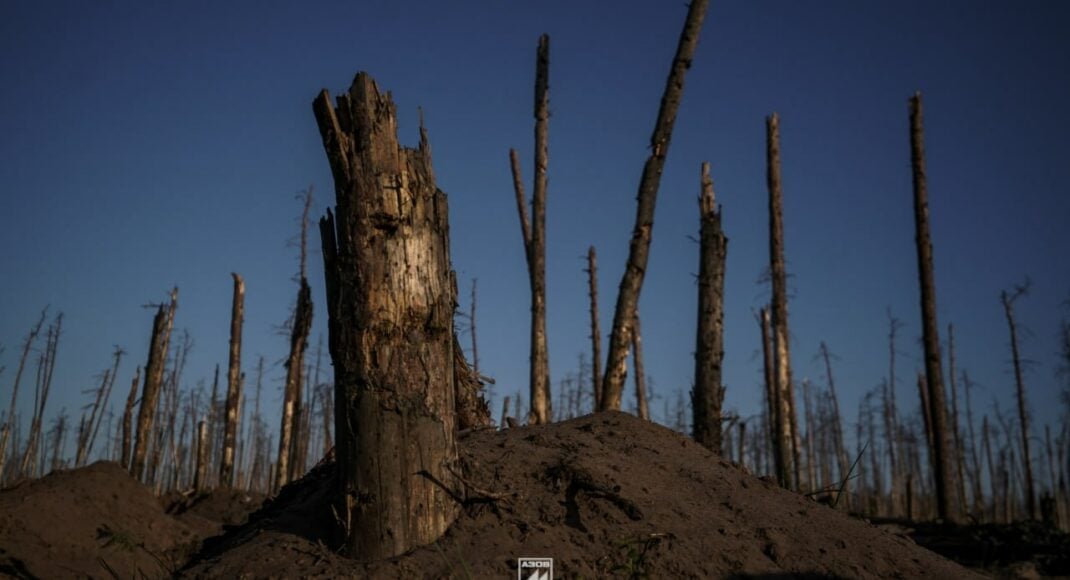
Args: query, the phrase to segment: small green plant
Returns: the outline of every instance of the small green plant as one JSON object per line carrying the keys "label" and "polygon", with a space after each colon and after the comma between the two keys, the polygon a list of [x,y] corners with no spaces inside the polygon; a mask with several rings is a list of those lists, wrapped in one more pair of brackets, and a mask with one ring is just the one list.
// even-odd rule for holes
{"label": "small green plant", "polygon": [[649,577],[647,557],[651,550],[657,546],[664,539],[671,538],[671,534],[653,533],[645,537],[624,539],[615,543],[616,548],[623,553],[624,561],[613,566],[609,571],[621,574],[625,577],[634,580],[644,579]]}

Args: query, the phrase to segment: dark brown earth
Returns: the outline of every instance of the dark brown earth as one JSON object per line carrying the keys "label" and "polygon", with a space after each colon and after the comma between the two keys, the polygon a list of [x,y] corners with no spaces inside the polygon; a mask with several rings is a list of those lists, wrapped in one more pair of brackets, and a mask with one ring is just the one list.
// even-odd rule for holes
{"label": "dark brown earth", "polygon": [[199,539],[189,527],[164,514],[162,506],[150,490],[133,479],[117,463],[99,462],[77,470],[55,472],[41,479],[27,482],[0,492],[0,573],[17,578],[72,578],[76,577],[121,578],[159,577],[180,566],[198,546]]}
{"label": "dark brown earth", "polygon": [[332,551],[334,521],[326,501],[334,485],[334,465],[327,461],[251,514],[262,498],[222,489],[197,497],[173,493],[160,500],[114,463],[101,462],[78,470],[59,472],[0,491],[0,576],[23,578],[159,578],[163,577],[210,578],[368,577],[379,578],[515,578],[517,556],[553,557],[556,578],[968,578],[980,576],[916,545],[914,541],[957,560],[1008,577],[1060,576],[1070,573],[1070,537],[1035,524],[959,527],[935,524],[885,523],[886,531],[750,475],[671,430],[619,413],[603,413],[547,426],[467,432],[460,439],[465,489],[455,490],[465,509],[447,534],[436,543],[382,563],[360,564]]}
{"label": "dark brown earth", "polygon": [[437,543],[387,561],[361,565],[331,551],[333,520],[326,500],[333,484],[333,465],[327,463],[286,489],[245,525],[206,543],[200,556],[179,574],[191,578],[283,577],[464,578],[515,578],[517,556],[553,557],[557,578],[647,577],[660,578],[972,578],[978,575],[915,545],[911,540],[882,530],[745,473],[673,431],[623,413],[602,413],[556,424],[500,431],[486,430],[467,433],[460,440],[467,483],[465,507],[459,519]]}

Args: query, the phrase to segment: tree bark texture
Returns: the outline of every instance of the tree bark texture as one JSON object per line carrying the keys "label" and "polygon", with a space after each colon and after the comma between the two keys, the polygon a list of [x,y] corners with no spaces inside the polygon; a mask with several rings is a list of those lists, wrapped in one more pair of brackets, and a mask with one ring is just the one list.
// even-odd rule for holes
{"label": "tree bark texture", "polygon": [[275,489],[279,490],[291,480],[292,476],[291,464],[293,452],[293,443],[299,419],[297,409],[300,398],[304,356],[312,323],[312,310],[311,291],[306,278],[301,278],[291,331],[290,352],[286,364],[287,374],[284,392],[283,411],[279,437],[279,443],[274,484]]}
{"label": "tree bark texture", "polygon": [[601,363],[602,359],[601,346],[601,332],[598,305],[597,259],[595,247],[590,245],[587,257],[588,265],[587,269],[589,290],[592,350],[592,382],[594,393],[594,407],[597,408],[601,400],[602,384],[603,377]]}
{"label": "tree bark texture", "polygon": [[241,397],[241,365],[240,361],[244,310],[244,281],[238,273],[232,273],[233,283],[232,314],[230,332],[228,378],[222,458],[220,469],[219,484],[224,487],[233,486],[236,438],[240,424],[239,405]]}
{"label": "tree bark texture", "polygon": [[137,366],[131,387],[124,409],[124,413],[122,419],[122,436],[120,464],[125,469],[130,469],[131,449],[131,440],[133,432],[132,417],[133,419],[133,408],[137,399],[137,388],[140,382],[141,367]]}
{"label": "tree bark texture", "polygon": [[657,194],[677,114],[683,93],[686,72],[690,67],[699,38],[699,34],[708,6],[708,0],[692,0],[678,44],[661,102],[650,144],[650,154],[645,162],[638,190],[636,219],[629,248],[629,255],[619,289],[608,350],[601,400],[599,406],[601,410],[619,410],[626,374],[626,360],[631,341],[632,325],[648,263]]}
{"label": "tree bark texture", "polygon": [[779,117],[775,113],[766,119],[767,133],[767,182],[769,194],[770,244],[770,271],[772,286],[771,319],[775,388],[778,404],[778,437],[783,440],[778,444],[785,452],[785,464],[791,467],[784,475],[788,477],[787,481],[782,480],[781,485],[790,489],[796,489],[800,481],[800,469],[797,421],[795,409],[793,384],[790,359],[790,337],[787,321],[787,297],[782,210],[782,194],[780,172],[779,131]]}
{"label": "tree bark texture", "polygon": [[164,373],[176,308],[178,291],[177,287],[172,289],[169,304],[161,304],[158,308],[154,320],[149,352],[145,370],[145,377],[138,416],[136,438],[130,469],[131,476],[143,481],[147,455],[152,437],[153,422],[164,377]]}
{"label": "tree bark texture", "polygon": [[329,345],[335,372],[335,431],[338,468],[337,512],[348,553],[363,560],[386,558],[437,540],[455,518],[459,510],[449,491],[456,488],[454,473],[457,463],[453,312],[456,306],[456,282],[449,259],[447,196],[436,186],[426,132],[421,125],[419,148],[411,150],[398,144],[395,104],[366,73],[359,73],[347,93],[339,96],[334,107],[326,90],[314,101],[314,111],[335,181],[337,219],[329,212],[321,221],[328,310]]}
{"label": "tree bark texture", "polygon": [[957,508],[951,498],[953,481],[950,438],[942,373],[937,322],[932,243],[930,235],[923,129],[923,107],[920,93],[916,93],[910,100],[910,135],[917,251],[925,359],[925,372],[934,441],[934,474],[938,516],[949,521],[958,521]]}
{"label": "tree bark texture", "polygon": [[722,383],[722,365],[724,353],[723,326],[724,311],[723,304],[727,239],[722,230],[721,213],[718,209],[708,163],[702,163],[701,168],[701,192],[699,200],[700,218],[700,250],[698,282],[698,314],[695,357],[695,375],[692,395],[693,439],[715,453],[720,453],[722,434],[722,406],[724,398],[724,389]]}

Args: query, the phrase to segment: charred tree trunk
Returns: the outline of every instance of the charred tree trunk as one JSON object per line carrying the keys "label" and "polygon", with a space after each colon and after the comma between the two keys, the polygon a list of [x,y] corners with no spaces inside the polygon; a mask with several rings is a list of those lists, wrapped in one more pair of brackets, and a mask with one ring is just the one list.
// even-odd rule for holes
{"label": "charred tree trunk", "polygon": [[951,496],[953,480],[946,402],[942,376],[937,320],[932,246],[930,232],[923,131],[923,116],[921,94],[917,93],[910,99],[910,132],[917,250],[925,359],[925,372],[934,441],[934,474],[938,516],[948,521],[957,521],[959,515]]}
{"label": "charred tree trunk", "polygon": [[306,350],[312,321],[312,310],[311,291],[306,278],[302,277],[291,331],[290,352],[286,363],[287,373],[284,394],[282,421],[280,429],[278,453],[274,483],[275,490],[280,490],[291,478],[291,463],[296,424],[299,420],[297,410],[300,398],[304,354]]}
{"label": "charred tree trunk", "polygon": [[727,243],[721,224],[721,213],[717,208],[712,180],[709,174],[709,164],[704,162],[701,166],[701,192],[699,200],[700,218],[700,259],[698,279],[698,323],[695,356],[695,376],[692,394],[693,436],[696,442],[717,453],[721,449],[722,427],[722,407],[724,396],[722,381],[723,343],[724,283]]}
{"label": "charred tree trunk", "polygon": [[949,370],[948,374],[949,388],[951,395],[951,421],[954,464],[956,480],[955,488],[958,499],[958,510],[964,514],[968,512],[966,488],[964,444],[960,427],[957,394],[953,324],[948,324],[948,362]]}
{"label": "charred tree trunk", "polygon": [[849,460],[847,456],[843,427],[842,415],[840,411],[833,373],[830,360],[832,356],[825,342],[820,342],[820,352],[826,368],[826,374],[829,386],[829,395],[832,407],[832,422],[835,454],[841,486],[846,508],[850,511],[850,491]]}
{"label": "charred tree trunk", "polygon": [[404,148],[398,142],[395,104],[366,73],[360,73],[334,108],[326,91],[321,92],[313,106],[335,183],[338,223],[330,212],[320,221],[327,292],[329,343],[335,371],[337,480],[339,484],[336,509],[348,553],[363,560],[388,558],[438,539],[460,510],[451,496],[457,464],[453,313],[456,306],[456,280],[450,266],[447,197],[436,185],[426,131],[421,125],[419,149]]}
{"label": "charred tree trunk", "polygon": [[548,122],[549,118],[548,95],[549,39],[545,33],[539,40],[536,63],[535,104],[535,176],[532,203],[532,222],[528,222],[526,207],[527,201],[523,191],[519,161],[515,150],[510,151],[511,164],[532,293],[532,307],[530,379],[531,413],[529,424],[542,424],[550,422],[552,415],[549,377],[546,326],[545,237],[545,205],[547,185],[548,150]]}
{"label": "charred tree trunk", "polygon": [[783,419],[783,408],[776,380],[769,308],[761,308],[759,316],[759,323],[761,327],[764,378],[765,378],[766,399],[768,407],[769,423],[774,463],[774,470],[778,481],[782,487],[790,488],[791,477],[788,466],[788,461],[791,456],[790,429],[786,434],[782,429],[786,424]]}
{"label": "charred tree trunk", "polygon": [[208,426],[205,420],[201,420],[198,424],[196,439],[196,466],[193,486],[196,493],[200,493],[206,490],[206,471],[208,460],[207,454],[208,448]]}
{"label": "charred tree trunk", "polygon": [[6,463],[8,444],[12,430],[15,429],[16,421],[17,398],[20,382],[25,368],[25,364],[35,341],[46,319],[47,309],[41,311],[39,320],[26,337],[15,376],[10,405],[7,418],[0,433],[0,482],[3,482],[4,470]]}
{"label": "charred tree trunk", "polygon": [[131,388],[125,406],[122,421],[122,428],[121,465],[124,469],[130,469],[131,449],[131,442],[133,431],[132,419],[133,417],[133,408],[137,398],[137,388],[140,382],[141,368],[142,367],[138,366],[131,384]]}
{"label": "charred tree trunk", "polygon": [[602,391],[601,340],[600,320],[598,306],[597,260],[595,247],[590,245],[587,256],[588,268],[587,266],[590,306],[592,353],[592,380],[594,400],[594,406],[597,410],[600,403]]}
{"label": "charred tree trunk", "polygon": [[619,410],[626,376],[626,360],[633,330],[632,325],[648,263],[657,194],[677,114],[682,97],[686,72],[690,67],[699,38],[699,34],[708,6],[708,0],[693,0],[689,5],[688,12],[662,97],[656,123],[650,142],[650,154],[645,162],[638,190],[636,219],[629,248],[629,255],[619,288],[609,346],[601,399],[599,406],[601,410]]}
{"label": "charred tree trunk", "polygon": [[779,445],[788,452],[784,462],[792,467],[786,471],[787,480],[782,480],[781,485],[789,489],[797,489],[800,483],[800,458],[792,376],[790,364],[790,335],[788,331],[786,273],[784,254],[779,142],[779,117],[775,113],[767,118],[767,182],[769,193],[770,244],[770,271],[772,286],[771,321],[773,343],[775,391],[778,403],[778,437],[785,439]]}
{"label": "charred tree trunk", "polygon": [[1036,521],[1037,517],[1034,478],[1029,434],[1030,418],[1027,408],[1021,362],[1017,337],[1017,329],[1013,310],[1014,302],[1028,292],[1028,282],[1024,285],[1018,286],[1013,294],[1009,295],[1006,291],[1001,292],[1001,300],[1009,328],[1012,359],[1016,389],[1016,397],[1021,435],[1022,463],[1024,474],[1024,479],[1026,506],[1029,519]]}
{"label": "charred tree trunk", "polygon": [[244,315],[244,281],[238,273],[232,273],[233,283],[232,316],[230,332],[228,378],[222,458],[220,469],[219,482],[222,487],[232,487],[236,437],[240,426],[239,405],[241,397],[241,366],[240,362],[242,335],[242,327]]}
{"label": "charred tree trunk", "polygon": [[142,481],[152,435],[153,422],[164,377],[164,371],[177,302],[178,290],[176,286],[171,292],[169,305],[161,304],[158,308],[154,320],[149,352],[145,370],[145,377],[137,423],[136,440],[130,467],[130,472],[133,477]]}

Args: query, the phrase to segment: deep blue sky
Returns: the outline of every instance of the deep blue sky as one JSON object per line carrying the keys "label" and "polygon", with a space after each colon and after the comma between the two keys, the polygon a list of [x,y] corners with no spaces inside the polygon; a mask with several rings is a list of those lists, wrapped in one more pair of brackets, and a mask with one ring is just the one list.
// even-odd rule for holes
{"label": "deep blue sky", "polygon": [[[231,270],[247,277],[244,367],[251,372],[257,354],[278,362],[287,344],[275,331],[295,298],[296,251],[286,243],[296,234],[299,190],[315,184],[317,218],[333,200],[333,185],[310,105],[321,87],[338,94],[363,69],[395,95],[403,141],[417,142],[417,106],[423,106],[440,187],[450,195],[453,261],[465,297],[472,277],[479,278],[478,327],[482,370],[498,379],[494,399],[527,388],[529,292],[507,160],[509,147],[520,149],[530,193],[534,51],[538,34],[551,34],[551,105],[547,251],[550,366],[555,381],[574,369],[578,353],[589,349],[584,252],[591,243],[599,250],[603,327],[608,332],[634,214],[634,196],[664,81],[686,10],[684,2],[376,2],[284,3],[6,2],[0,9],[0,269],[0,342],[6,346],[0,400],[5,407],[22,338],[46,303],[66,314],[51,410],[77,410],[116,343],[129,350],[119,381],[125,391],[136,364],[144,364],[152,314],[140,305],[164,299],[172,283],[181,287],[176,329],[188,329],[196,342],[185,377],[190,387],[226,360]],[[901,320],[900,407],[916,408],[913,373],[921,369],[906,100],[917,89],[924,94],[939,321],[956,324],[959,362],[981,385],[976,404],[988,411],[993,397],[1009,408],[1012,385],[999,292],[1031,276],[1034,292],[1019,303],[1024,355],[1037,362],[1027,375],[1031,407],[1040,422],[1056,418],[1060,381],[1055,377],[1057,325],[1070,292],[1069,231],[1070,135],[1070,10],[1064,2],[759,2],[713,2],[690,74],[661,188],[650,265],[641,301],[646,362],[660,396],[690,387],[695,323],[699,162],[710,161],[730,243],[727,263],[725,366],[728,406],[753,414],[759,401],[758,329],[752,314],[768,297],[758,280],[768,260],[763,117],[781,113],[786,245],[793,295],[790,305],[795,377],[822,381],[823,372],[812,359],[822,339],[841,357],[836,368],[843,406],[853,418],[859,396],[887,374],[887,307]],[[309,271],[317,307],[314,334],[325,333],[321,262],[316,251]],[[273,401],[283,371],[271,368]]]}

